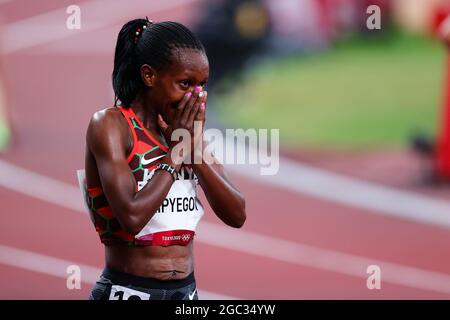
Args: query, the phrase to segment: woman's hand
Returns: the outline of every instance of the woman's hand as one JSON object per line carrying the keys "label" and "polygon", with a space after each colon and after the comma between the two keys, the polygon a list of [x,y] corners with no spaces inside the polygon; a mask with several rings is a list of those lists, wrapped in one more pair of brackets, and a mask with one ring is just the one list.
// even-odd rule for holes
{"label": "woman's hand", "polygon": [[[199,161],[199,158],[203,163],[203,156],[204,148],[206,147],[206,143],[203,141],[203,137],[205,125],[206,117],[206,108],[207,98],[208,96],[207,91],[204,91],[203,101],[200,106],[200,109],[197,114],[194,121],[199,122],[198,126],[201,130],[198,132],[196,132],[195,140],[196,144],[193,148],[194,152],[193,153],[193,158],[191,163],[198,163],[195,161]],[[200,141],[202,141],[201,145]]]}
{"label": "woman's hand", "polygon": [[[180,150],[180,154],[174,154],[175,158],[180,159],[184,161],[190,157],[194,150],[198,147],[199,143],[202,139],[203,133],[203,128],[200,130],[194,130],[194,121],[201,121],[201,125],[203,126],[205,118],[205,105],[207,94],[203,92],[201,87],[196,87],[194,91],[186,93],[176,109],[174,116],[170,121],[171,125],[168,125],[164,120],[161,115],[158,115],[158,124],[168,144],[170,149],[175,149]],[[182,141],[172,140],[173,132],[178,129],[186,130],[189,135],[189,139],[185,141],[183,137]],[[185,136],[185,132],[182,132],[181,137]]]}

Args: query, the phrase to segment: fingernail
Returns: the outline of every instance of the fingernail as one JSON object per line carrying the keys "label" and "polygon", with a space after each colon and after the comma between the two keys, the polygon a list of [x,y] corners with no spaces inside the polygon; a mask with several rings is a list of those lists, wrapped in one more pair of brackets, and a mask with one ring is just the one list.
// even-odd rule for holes
{"label": "fingernail", "polygon": [[189,93],[186,93],[185,97],[186,95],[186,98],[190,98],[192,96],[192,92],[187,92]]}
{"label": "fingernail", "polygon": [[204,92],[200,92],[199,95],[200,98],[204,96]]}
{"label": "fingernail", "polygon": [[197,86],[195,89],[196,94],[197,93],[201,92],[202,88],[201,86]]}

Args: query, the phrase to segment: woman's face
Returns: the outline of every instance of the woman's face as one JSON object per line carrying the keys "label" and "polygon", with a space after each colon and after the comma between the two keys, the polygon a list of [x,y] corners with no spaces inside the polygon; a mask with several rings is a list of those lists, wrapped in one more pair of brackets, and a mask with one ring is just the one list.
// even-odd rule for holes
{"label": "woman's face", "polygon": [[209,74],[209,64],[208,59],[205,53],[195,49],[183,48],[172,50],[172,63],[163,71],[157,72],[151,92],[151,97],[158,109],[157,111],[161,114],[169,125],[175,114],[175,110],[185,94],[194,90],[196,86],[204,86],[208,80]]}

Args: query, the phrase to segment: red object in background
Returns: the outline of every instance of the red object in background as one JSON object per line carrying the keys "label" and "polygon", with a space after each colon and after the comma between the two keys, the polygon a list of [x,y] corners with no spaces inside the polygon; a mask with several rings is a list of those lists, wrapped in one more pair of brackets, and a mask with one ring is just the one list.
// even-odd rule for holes
{"label": "red object in background", "polygon": [[450,15],[450,5],[445,5],[441,4],[436,7],[435,10],[433,18],[431,28],[432,26],[432,31],[436,34],[438,34],[438,30],[443,21],[447,18],[448,15]]}
{"label": "red object in background", "polygon": [[[443,180],[450,180],[450,55],[448,55],[446,65],[446,77],[444,85],[444,96],[442,114],[441,113],[439,132],[436,141],[435,164],[435,172],[438,179]],[[435,34],[438,34],[439,28],[443,22],[450,14],[450,5],[442,5],[437,7],[434,16],[432,27]]]}
{"label": "red object in background", "polygon": [[437,177],[444,180],[450,180],[450,54],[447,59],[446,72],[445,94],[440,127],[438,136],[436,142],[436,156],[435,160],[436,170]]}

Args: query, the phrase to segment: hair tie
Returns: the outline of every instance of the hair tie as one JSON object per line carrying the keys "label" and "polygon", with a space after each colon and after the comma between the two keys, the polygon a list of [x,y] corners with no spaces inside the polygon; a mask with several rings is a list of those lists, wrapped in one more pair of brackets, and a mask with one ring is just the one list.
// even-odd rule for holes
{"label": "hair tie", "polygon": [[135,33],[134,43],[135,42],[136,44],[139,38],[139,37],[145,29],[152,24],[153,24],[153,21],[148,19],[148,17],[146,17],[146,21],[144,25],[142,27],[138,27]]}

